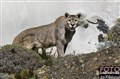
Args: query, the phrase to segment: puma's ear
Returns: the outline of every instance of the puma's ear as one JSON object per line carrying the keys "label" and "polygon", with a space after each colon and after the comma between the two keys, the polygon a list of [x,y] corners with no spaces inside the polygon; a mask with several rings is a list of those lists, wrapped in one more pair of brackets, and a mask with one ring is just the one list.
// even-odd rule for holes
{"label": "puma's ear", "polygon": [[65,14],[65,18],[67,18],[69,15],[70,14],[66,12]]}
{"label": "puma's ear", "polygon": [[81,17],[81,13],[78,13],[77,16],[79,19]]}

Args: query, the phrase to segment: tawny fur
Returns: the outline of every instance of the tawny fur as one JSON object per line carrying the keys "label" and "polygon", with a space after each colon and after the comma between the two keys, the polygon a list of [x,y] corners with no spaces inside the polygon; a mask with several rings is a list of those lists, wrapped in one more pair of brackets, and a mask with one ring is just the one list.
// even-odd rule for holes
{"label": "tawny fur", "polygon": [[[68,44],[72,39],[73,36],[75,32],[75,28],[79,26],[80,25],[86,25],[86,23],[83,19],[83,17],[81,21],[80,17],[81,19],[80,15],[81,17],[80,13],[79,15],[70,15],[67,13],[63,16],[61,16],[56,19],[55,22],[51,23],[47,25],[44,25],[28,29],[25,30],[16,36],[13,42],[13,44],[16,44],[21,45],[29,49],[42,48],[48,48],[53,46],[57,46],[58,57],[59,56],[64,56],[65,51]],[[71,22],[67,21],[70,20],[71,20]],[[70,25],[74,25],[73,27]],[[77,19],[77,23],[76,21]]]}

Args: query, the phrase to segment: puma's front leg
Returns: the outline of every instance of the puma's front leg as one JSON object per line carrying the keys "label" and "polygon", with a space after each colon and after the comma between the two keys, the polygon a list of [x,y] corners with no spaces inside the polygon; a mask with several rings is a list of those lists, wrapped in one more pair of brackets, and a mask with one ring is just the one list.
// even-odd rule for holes
{"label": "puma's front leg", "polygon": [[64,54],[65,54],[67,46],[68,46],[68,43],[64,45]]}
{"label": "puma's front leg", "polygon": [[57,48],[58,57],[63,57],[64,55],[64,50],[65,36],[65,27],[64,26],[61,26],[57,27],[57,29],[55,31],[56,38]]}
{"label": "puma's front leg", "polygon": [[62,42],[58,40],[57,43],[57,47],[58,57],[63,57],[64,55],[64,46]]}

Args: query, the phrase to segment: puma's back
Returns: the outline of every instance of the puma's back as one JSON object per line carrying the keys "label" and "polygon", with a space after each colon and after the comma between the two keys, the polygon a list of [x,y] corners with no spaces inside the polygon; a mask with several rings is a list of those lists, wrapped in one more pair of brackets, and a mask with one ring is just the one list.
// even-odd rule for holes
{"label": "puma's back", "polygon": [[53,23],[50,24],[41,26],[28,29],[23,31],[17,35],[13,41],[13,45],[14,44],[22,45],[23,46],[31,49],[33,46],[37,44],[38,46],[38,42],[39,44],[40,42],[39,47],[43,47],[44,46],[46,48],[50,46],[50,44],[53,45],[55,45],[56,40],[55,39],[54,33],[55,29],[55,24]]}

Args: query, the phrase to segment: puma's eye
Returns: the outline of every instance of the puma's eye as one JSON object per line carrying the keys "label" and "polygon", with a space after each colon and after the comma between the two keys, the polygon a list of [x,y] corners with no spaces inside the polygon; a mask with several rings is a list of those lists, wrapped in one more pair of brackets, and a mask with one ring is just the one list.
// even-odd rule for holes
{"label": "puma's eye", "polygon": [[74,21],[77,22],[77,20]]}
{"label": "puma's eye", "polygon": [[70,21],[72,20],[68,20],[68,23],[72,22]]}

